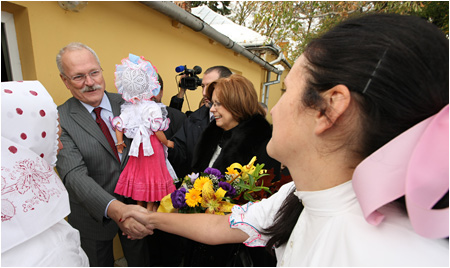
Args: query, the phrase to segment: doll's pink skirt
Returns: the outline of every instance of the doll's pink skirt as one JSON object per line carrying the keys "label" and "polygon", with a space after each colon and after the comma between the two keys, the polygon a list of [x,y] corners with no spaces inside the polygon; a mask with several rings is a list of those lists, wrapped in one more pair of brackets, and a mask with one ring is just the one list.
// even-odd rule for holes
{"label": "doll's pink skirt", "polygon": [[176,190],[175,186],[167,168],[162,144],[155,135],[151,135],[150,139],[154,152],[154,154],[150,156],[144,156],[142,145],[140,145],[138,157],[130,156],[126,166],[121,174],[115,189],[115,193],[134,199],[132,200],[150,202],[159,201],[166,195]]}

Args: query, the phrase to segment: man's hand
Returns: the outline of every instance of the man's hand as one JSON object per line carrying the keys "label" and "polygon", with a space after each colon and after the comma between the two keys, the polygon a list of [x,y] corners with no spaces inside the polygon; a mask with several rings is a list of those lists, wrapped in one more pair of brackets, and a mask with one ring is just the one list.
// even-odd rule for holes
{"label": "man's hand", "polygon": [[137,239],[141,239],[148,235],[152,235],[154,230],[148,229],[142,224],[137,221],[134,218],[130,217],[122,221],[118,223],[118,224],[124,235],[127,235],[127,238],[134,240]]}
{"label": "man's hand", "polygon": [[133,219],[137,221],[146,227],[149,232],[153,232],[155,228],[154,222],[155,218],[156,215],[157,217],[158,212],[150,211],[149,211],[145,209],[144,210],[137,208],[135,210],[133,205],[133,209],[130,209],[126,211],[123,215],[126,219]]}
{"label": "man's hand", "polygon": [[143,213],[147,213],[146,209],[140,206],[134,205],[127,205],[117,200],[113,200],[110,205],[107,212],[109,217],[115,221],[118,225],[124,234],[128,236],[128,238],[133,239],[141,239],[148,235],[153,234],[153,229],[149,229],[131,217],[125,218],[124,216],[125,212],[131,210],[135,211],[139,211]]}
{"label": "man's hand", "polygon": [[[179,91],[177,95],[178,98],[183,99],[185,94],[186,90],[185,88],[179,87]],[[180,81],[181,83],[181,79],[187,76],[184,74],[180,76]]]}

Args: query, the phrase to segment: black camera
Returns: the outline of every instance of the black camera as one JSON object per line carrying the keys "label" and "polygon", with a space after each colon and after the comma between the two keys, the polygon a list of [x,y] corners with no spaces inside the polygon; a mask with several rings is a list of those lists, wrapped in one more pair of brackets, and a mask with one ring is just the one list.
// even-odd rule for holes
{"label": "black camera", "polygon": [[193,69],[187,69],[185,65],[181,65],[177,67],[176,67],[175,71],[181,75],[182,74],[186,75],[184,76],[186,77],[182,77],[178,86],[185,89],[194,90],[199,86],[201,86],[202,80],[197,75],[201,73],[202,72],[202,68],[200,66],[196,66],[195,65]]}

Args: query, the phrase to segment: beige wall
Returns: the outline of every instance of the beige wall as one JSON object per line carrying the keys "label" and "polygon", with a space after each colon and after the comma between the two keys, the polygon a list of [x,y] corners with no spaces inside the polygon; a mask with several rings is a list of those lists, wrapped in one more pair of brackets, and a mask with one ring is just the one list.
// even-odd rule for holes
{"label": "beige wall", "polygon": [[[56,104],[61,104],[71,96],[70,92],[66,89],[59,76],[55,61],[56,55],[61,48],[71,42],[81,42],[86,44],[96,51],[100,59],[104,74],[108,92],[118,92],[114,86],[114,75],[115,65],[131,53],[144,57],[152,62],[157,68],[164,80],[164,93],[163,102],[168,105],[172,96],[178,92],[175,80],[175,67],[179,65],[187,65],[188,69],[198,64],[204,70],[214,65],[224,65],[250,79],[254,84],[259,96],[266,76],[266,71],[257,64],[211,40],[203,34],[196,32],[185,26],[178,27],[174,26],[171,19],[139,2],[115,1],[89,1],[87,7],[79,12],[66,11],[59,6],[57,1],[2,1],[2,10],[13,14],[16,28],[21,63],[24,80],[39,80],[47,89],[53,97]],[[194,91],[188,91],[187,96],[192,110],[196,110],[201,97],[201,88]],[[270,87],[269,108],[275,104],[281,93],[281,83]],[[185,100],[184,111],[189,110]],[[271,81],[277,76],[273,73]]]}

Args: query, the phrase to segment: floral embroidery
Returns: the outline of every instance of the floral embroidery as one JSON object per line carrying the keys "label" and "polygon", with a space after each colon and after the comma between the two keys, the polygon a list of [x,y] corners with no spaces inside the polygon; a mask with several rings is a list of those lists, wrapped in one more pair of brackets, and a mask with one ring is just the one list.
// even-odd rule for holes
{"label": "floral embroidery", "polygon": [[[1,218],[2,222],[10,220],[18,213],[17,208],[21,207],[23,212],[27,212],[33,210],[42,202],[48,203],[52,196],[60,197],[63,185],[52,169],[44,160],[37,157],[35,161],[28,159],[16,162],[12,171],[6,168],[2,167],[2,207]],[[57,187],[53,186],[55,185],[51,180],[55,180]],[[9,195],[13,201],[13,202],[8,199]],[[11,184],[7,185],[6,180]],[[18,194],[20,197],[16,198]]]}

